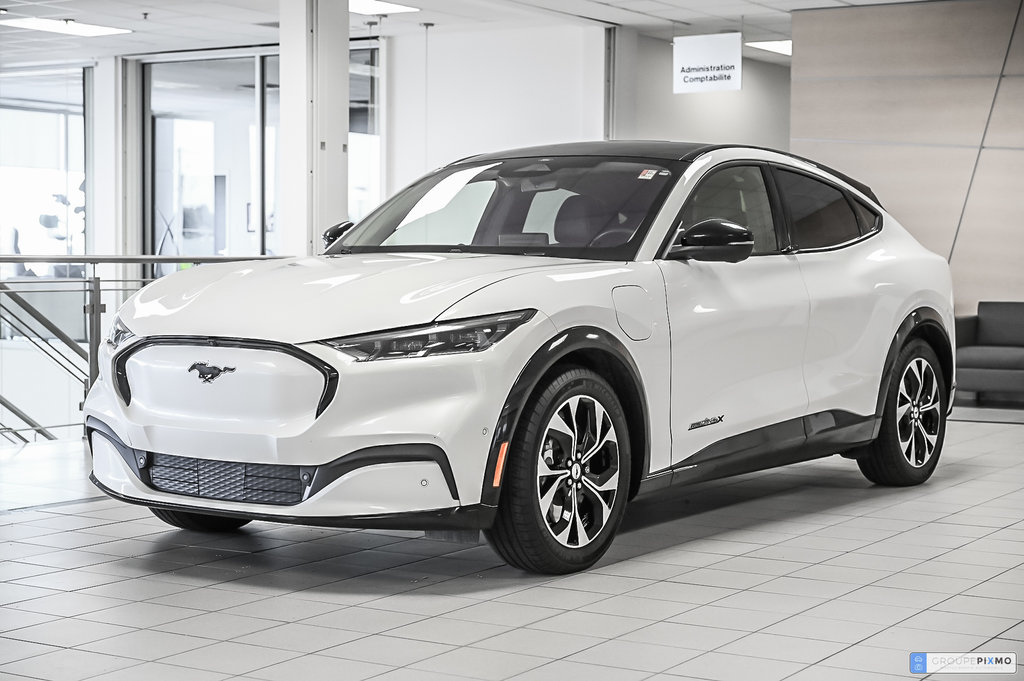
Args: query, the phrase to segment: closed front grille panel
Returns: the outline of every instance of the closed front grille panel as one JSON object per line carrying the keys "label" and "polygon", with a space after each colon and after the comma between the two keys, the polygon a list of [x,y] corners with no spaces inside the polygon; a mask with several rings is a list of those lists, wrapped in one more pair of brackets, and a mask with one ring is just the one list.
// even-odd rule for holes
{"label": "closed front grille panel", "polygon": [[281,505],[293,505],[302,501],[305,486],[302,481],[300,467],[287,465],[252,464],[201,459],[152,452],[148,468],[149,482],[152,487],[163,492],[205,498],[231,501]]}

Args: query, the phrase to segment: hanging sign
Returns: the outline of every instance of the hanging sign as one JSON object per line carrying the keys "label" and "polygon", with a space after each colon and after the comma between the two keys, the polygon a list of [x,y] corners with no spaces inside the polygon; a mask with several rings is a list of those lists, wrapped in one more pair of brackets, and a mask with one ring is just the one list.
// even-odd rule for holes
{"label": "hanging sign", "polygon": [[673,43],[674,93],[689,93],[734,90],[740,90],[742,81],[742,43],[741,32],[694,36],[675,37]]}

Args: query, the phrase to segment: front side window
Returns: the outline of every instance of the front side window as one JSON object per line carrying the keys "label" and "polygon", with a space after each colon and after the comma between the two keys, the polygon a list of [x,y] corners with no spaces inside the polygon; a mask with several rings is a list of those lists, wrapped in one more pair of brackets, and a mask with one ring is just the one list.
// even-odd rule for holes
{"label": "front side window", "polygon": [[791,214],[791,236],[795,247],[801,250],[833,247],[857,239],[861,234],[858,220],[844,194],[832,186],[802,174],[778,169],[776,177],[779,190]]}
{"label": "front side window", "polygon": [[778,250],[777,240],[768,192],[761,169],[756,166],[731,166],[724,169],[713,171],[701,181],[685,205],[681,218],[680,227],[685,228],[708,219],[718,219],[728,221],[747,228],[753,234],[754,240],[753,254],[773,253]]}
{"label": "front side window", "polygon": [[485,252],[631,260],[681,168],[680,163],[611,157],[557,157],[508,159],[461,164],[445,168],[407,188],[376,210],[328,250],[328,254],[394,250],[450,252]]}

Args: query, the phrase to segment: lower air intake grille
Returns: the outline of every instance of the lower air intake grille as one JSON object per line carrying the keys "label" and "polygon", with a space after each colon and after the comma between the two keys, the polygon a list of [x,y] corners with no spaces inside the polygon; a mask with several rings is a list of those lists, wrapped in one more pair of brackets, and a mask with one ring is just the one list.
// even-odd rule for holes
{"label": "lower air intake grille", "polygon": [[256,464],[207,460],[151,452],[148,470],[151,487],[164,492],[204,498],[241,502],[281,505],[293,505],[302,501],[304,488],[299,466]]}

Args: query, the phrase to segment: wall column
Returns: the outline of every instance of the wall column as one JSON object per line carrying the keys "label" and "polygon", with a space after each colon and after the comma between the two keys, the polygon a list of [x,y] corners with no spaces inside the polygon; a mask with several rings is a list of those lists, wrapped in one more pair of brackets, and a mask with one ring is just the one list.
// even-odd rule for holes
{"label": "wall column", "polygon": [[[118,57],[99,59],[91,71],[91,90],[87,95],[86,116],[88,153],[86,160],[86,190],[87,252],[91,254],[124,254],[125,236],[124,211],[122,109],[122,63]],[[138,229],[138,224],[132,224],[133,229]]]}
{"label": "wall column", "polygon": [[281,118],[279,162],[281,167],[280,214],[277,224],[281,232],[282,254],[300,254],[320,252],[320,234],[328,226],[348,219],[348,108],[349,20],[347,0],[280,0],[280,72]]}

